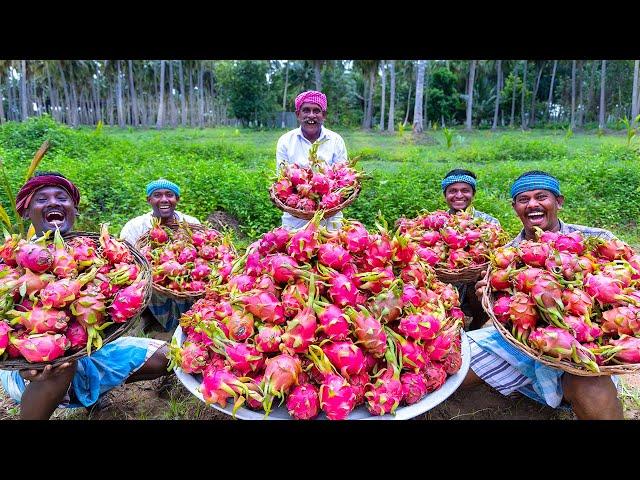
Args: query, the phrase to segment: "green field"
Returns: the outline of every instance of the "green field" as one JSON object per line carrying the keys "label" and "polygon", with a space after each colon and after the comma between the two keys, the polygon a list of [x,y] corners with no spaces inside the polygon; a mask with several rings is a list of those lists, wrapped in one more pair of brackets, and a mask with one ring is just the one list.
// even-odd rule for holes
{"label": "green field", "polygon": [[[401,216],[414,216],[423,210],[433,210],[445,206],[439,185],[441,178],[450,169],[458,167],[474,170],[479,179],[476,207],[497,217],[511,234],[516,234],[521,225],[511,209],[508,193],[512,181],[524,171],[535,169],[545,170],[559,177],[566,200],[562,220],[607,228],[634,245],[640,245],[640,231],[636,222],[640,216],[640,143],[636,137],[629,147],[623,133],[601,135],[576,133],[569,137],[561,130],[454,132],[452,148],[447,148],[442,131],[430,131],[417,142],[409,131],[392,135],[357,130],[347,131],[335,128],[344,136],[350,156],[361,156],[358,165],[370,174],[357,201],[344,212],[372,227],[378,209],[390,223]],[[21,123],[10,122],[0,126],[0,152],[15,192],[19,186],[32,156],[45,139],[51,140],[52,146],[39,169],[60,171],[77,183],[82,193],[79,229],[96,230],[100,222],[109,222],[117,232],[127,220],[148,210],[145,202],[144,187],[149,180],[162,176],[177,182],[184,191],[178,209],[203,219],[213,211],[222,209],[236,217],[247,235],[253,239],[279,223],[280,212],[272,205],[267,192],[275,167],[275,144],[283,130],[259,131],[235,128],[146,130],[108,128],[72,130],[45,117]],[[1,203],[8,208],[6,193],[2,191]]]}

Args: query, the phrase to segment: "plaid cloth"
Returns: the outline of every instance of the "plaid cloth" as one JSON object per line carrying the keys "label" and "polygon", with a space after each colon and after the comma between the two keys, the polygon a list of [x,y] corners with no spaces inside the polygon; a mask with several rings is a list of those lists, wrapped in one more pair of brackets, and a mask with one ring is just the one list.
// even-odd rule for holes
{"label": "plaid cloth", "polygon": [[[466,333],[470,340],[471,352],[471,369],[484,381],[504,395],[511,395],[515,390],[541,403],[556,408],[563,405],[563,390],[561,378],[565,371],[550,367],[531,358],[505,340],[495,327],[492,326]],[[560,222],[560,233],[565,234],[578,231],[587,236],[594,236],[608,240],[616,237],[612,233],[604,229],[568,224]],[[523,231],[507,245],[516,246],[525,239]],[[618,378],[612,375],[611,379],[618,388],[619,382]]]}
{"label": "plaid cloth", "polygon": [[[87,407],[94,404],[99,398],[115,387],[121,385],[147,361],[165,342],[155,339],[132,337],[120,337],[104,346],[90,355],[80,358],[77,363],[77,369],[70,386],[59,408],[74,408]],[[0,380],[5,391],[15,402],[19,403],[28,383],[22,378],[17,370],[9,371],[0,369]]]}
{"label": "plaid cloth", "polygon": [[166,332],[174,330],[179,323],[180,316],[185,312],[191,308],[195,301],[190,299],[179,300],[174,298],[162,295],[153,290],[152,291],[151,299],[148,307],[150,311]]}
{"label": "plaid cloth", "polygon": [[320,106],[323,112],[327,110],[327,99],[326,95],[321,92],[317,91],[306,91],[299,94],[295,99],[295,107],[296,111],[299,111],[302,104],[306,102],[310,103],[314,103]]}

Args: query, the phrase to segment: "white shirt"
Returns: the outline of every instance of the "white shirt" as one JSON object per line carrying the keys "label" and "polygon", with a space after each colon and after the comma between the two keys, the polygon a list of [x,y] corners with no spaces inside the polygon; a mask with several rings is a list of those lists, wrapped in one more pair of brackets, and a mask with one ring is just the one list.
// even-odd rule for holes
{"label": "white shirt", "polygon": [[[284,134],[278,139],[276,150],[276,171],[278,172],[281,163],[292,164],[303,166],[309,166],[309,152],[313,143],[305,138],[300,127]],[[317,141],[328,140],[319,145],[317,153],[318,160],[329,165],[348,160],[345,142],[340,135],[322,126],[320,135]],[[295,229],[303,227],[308,221],[303,219],[299,219],[285,212],[282,216],[282,225],[289,229]],[[337,229],[341,224],[342,212],[336,214],[320,223],[330,229]]]}
{"label": "white shirt", "polygon": [[[129,220],[123,227],[120,233],[120,238],[128,241],[133,245],[135,245],[136,241],[144,234],[152,228],[152,223],[153,211],[147,213]],[[180,221],[186,221],[190,223],[200,224],[201,222],[194,217],[182,213],[174,210],[174,216]]]}

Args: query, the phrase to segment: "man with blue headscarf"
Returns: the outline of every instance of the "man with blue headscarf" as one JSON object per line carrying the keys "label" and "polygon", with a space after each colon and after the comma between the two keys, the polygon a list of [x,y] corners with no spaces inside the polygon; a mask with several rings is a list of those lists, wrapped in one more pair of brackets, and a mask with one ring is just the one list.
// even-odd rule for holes
{"label": "man with blue headscarf", "polygon": [[[441,182],[442,191],[446,202],[449,207],[448,213],[453,214],[464,211],[470,212],[475,219],[479,219],[485,222],[501,225],[495,217],[475,209],[472,204],[476,191],[477,179],[476,175],[472,171],[464,169],[453,169],[447,173]],[[472,283],[455,283],[454,285],[458,291],[462,309],[466,316],[472,317],[472,321],[466,328],[471,331],[479,328],[487,321],[488,317],[474,293]]]}
{"label": "man with blue headscarf", "polygon": [[[465,387],[484,382],[506,396],[517,391],[541,403],[555,408],[570,406],[579,419],[623,419],[623,408],[617,396],[616,378],[607,376],[581,376],[573,375],[534,360],[506,341],[493,325],[467,333],[471,349],[471,368],[461,386]],[[558,179],[543,171],[529,171],[518,177],[511,187],[512,206],[523,224],[523,229],[508,245],[516,246],[524,240],[536,240],[536,227],[544,231],[566,234],[576,231],[587,237],[596,237],[608,240],[616,237],[610,232],[603,229],[564,223],[557,216],[564,202]],[[481,280],[476,285],[476,293],[479,298],[487,281]]]}
{"label": "man with blue headscarf", "polygon": [[[128,221],[120,231],[120,238],[128,241],[134,245],[138,239],[152,228],[152,222],[153,218],[160,219],[160,225],[170,225],[180,221],[185,221],[189,223],[200,224],[199,220],[194,217],[184,214],[176,210],[176,206],[180,198],[180,189],[178,185],[166,179],[161,178],[147,184],[146,189],[147,201],[151,207],[151,211]],[[173,330],[178,325],[179,317],[190,308],[193,302],[189,300],[180,300],[161,295],[154,290],[148,307],[141,316],[147,321],[152,320],[149,315],[149,311],[153,316],[167,332]]]}
{"label": "man with blue headscarf", "polygon": [[448,206],[450,215],[465,210],[472,212],[474,218],[478,218],[490,223],[499,224],[499,222],[495,217],[475,209],[472,204],[476,192],[477,178],[472,171],[464,169],[454,169],[449,171],[441,182],[442,191]]}

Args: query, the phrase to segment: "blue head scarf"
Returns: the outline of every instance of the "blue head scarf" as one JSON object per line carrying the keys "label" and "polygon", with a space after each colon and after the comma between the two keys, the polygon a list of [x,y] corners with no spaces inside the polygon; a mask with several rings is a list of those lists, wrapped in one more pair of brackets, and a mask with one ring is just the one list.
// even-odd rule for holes
{"label": "blue head scarf", "polygon": [[550,191],[556,196],[561,196],[559,181],[554,177],[548,174],[540,173],[535,173],[533,174],[527,175],[517,179],[511,186],[510,194],[513,200],[519,194],[523,192],[542,189]]}
{"label": "blue head scarf", "polygon": [[172,182],[168,180],[162,178],[151,182],[146,186],[146,193],[149,197],[155,190],[162,189],[166,189],[172,191],[176,196],[180,196],[180,190],[179,186]]}

